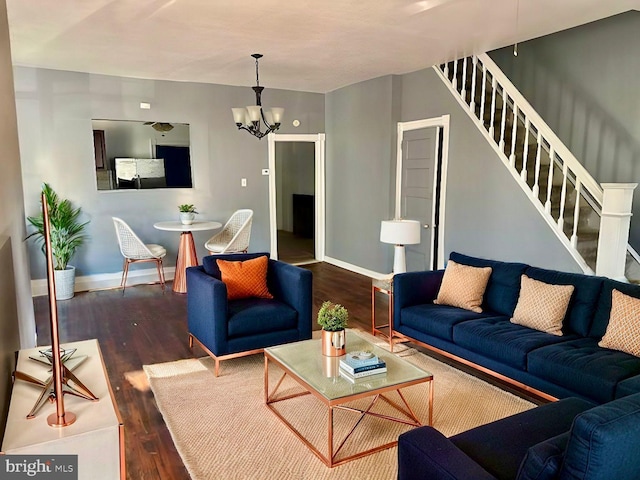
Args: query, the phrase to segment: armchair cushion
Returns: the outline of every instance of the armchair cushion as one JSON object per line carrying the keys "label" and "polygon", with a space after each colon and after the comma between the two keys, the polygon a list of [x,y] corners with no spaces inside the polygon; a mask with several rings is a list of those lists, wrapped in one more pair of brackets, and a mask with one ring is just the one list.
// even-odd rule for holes
{"label": "armchair cushion", "polygon": [[566,432],[539,443],[529,448],[522,462],[518,473],[517,480],[557,480],[562,463],[566,446],[569,438],[569,433]]}
{"label": "armchair cushion", "polygon": [[216,262],[221,273],[221,279],[226,284],[228,299],[233,300],[253,297],[271,299],[273,298],[267,287],[267,277],[268,257],[266,255],[243,261],[231,261],[218,259]]}
{"label": "armchair cushion", "polygon": [[229,338],[233,338],[297,328],[297,314],[296,310],[281,302],[267,299],[255,298],[247,298],[228,303],[228,332]]}

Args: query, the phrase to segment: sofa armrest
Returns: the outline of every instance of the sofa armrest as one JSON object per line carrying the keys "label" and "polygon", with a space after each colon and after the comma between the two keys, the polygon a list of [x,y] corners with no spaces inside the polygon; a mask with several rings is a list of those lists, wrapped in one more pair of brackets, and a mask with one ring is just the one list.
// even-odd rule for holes
{"label": "sofa armrest", "polygon": [[398,480],[495,480],[495,478],[446,438],[443,434],[431,427],[420,427],[400,435],[398,442]]}
{"label": "sofa armrest", "polygon": [[435,271],[428,271],[410,272],[398,274],[393,277],[393,293],[394,325],[400,325],[400,315],[402,308],[410,306],[428,303],[432,303],[437,297],[444,273],[444,269]]}
{"label": "sofa armrest", "polygon": [[207,274],[202,266],[186,268],[187,288],[187,309],[188,331],[215,354],[220,355],[226,353],[228,336],[227,329],[227,288],[223,282]]}
{"label": "sofa armrest", "polygon": [[286,303],[298,312],[298,327],[300,339],[306,339],[311,338],[312,332],[312,272],[306,269],[275,260],[270,260],[268,272],[268,286],[271,294],[277,299]]}

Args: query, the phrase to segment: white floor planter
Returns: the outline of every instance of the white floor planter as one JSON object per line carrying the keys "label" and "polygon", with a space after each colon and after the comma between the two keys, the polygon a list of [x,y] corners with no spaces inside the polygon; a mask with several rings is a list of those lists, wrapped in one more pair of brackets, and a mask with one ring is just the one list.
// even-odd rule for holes
{"label": "white floor planter", "polygon": [[75,267],[67,265],[66,270],[54,270],[54,274],[56,290],[56,300],[64,300],[72,298],[74,296],[75,278]]}

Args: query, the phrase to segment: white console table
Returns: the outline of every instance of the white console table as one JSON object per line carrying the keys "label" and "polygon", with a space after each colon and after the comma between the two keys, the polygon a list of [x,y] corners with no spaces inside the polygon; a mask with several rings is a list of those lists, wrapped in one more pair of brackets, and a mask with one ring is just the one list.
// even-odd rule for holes
{"label": "white console table", "polygon": [[[78,378],[99,400],[91,401],[69,395],[64,396],[65,411],[73,412],[77,418],[73,424],[65,427],[53,427],[48,425],[47,416],[57,410],[54,403],[46,402],[32,419],[26,418],[41,392],[39,387],[22,380],[14,380],[2,450],[6,454],[38,455],[45,454],[78,454],[78,479],[105,480],[126,479],[124,447],[124,427],[113,395],[97,340],[92,340],[60,344],[65,349],[77,348],[74,357],[86,355],[86,359],[72,371]],[[44,381],[50,374],[49,367],[28,357],[38,357],[49,346],[19,350],[16,369]]]}

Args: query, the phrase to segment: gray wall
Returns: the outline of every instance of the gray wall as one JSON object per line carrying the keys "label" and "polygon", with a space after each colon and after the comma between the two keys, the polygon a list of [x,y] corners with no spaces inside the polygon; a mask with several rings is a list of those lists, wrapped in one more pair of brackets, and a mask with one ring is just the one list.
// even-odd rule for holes
{"label": "gray wall", "polygon": [[[520,44],[518,57],[513,57],[511,48],[498,50],[490,55],[576,157],[599,182],[640,182],[640,95],[638,91],[638,79],[640,75],[640,11],[631,11],[613,17]],[[640,249],[640,189],[635,192],[630,242],[636,249]]]}
{"label": "gray wall", "polygon": [[382,273],[392,271],[393,248],[379,242],[380,220],[393,217],[395,166],[396,122],[424,119],[451,114],[449,165],[445,217],[445,256],[454,251],[490,258],[525,262],[537,266],[579,272],[579,267],[562,245],[470,119],[431,68],[398,77],[387,76],[349,86],[327,94],[326,110],[327,138],[327,255],[358,266]]}
{"label": "gray wall", "polygon": [[0,124],[0,145],[2,145],[2,175],[0,175],[0,204],[4,206],[0,222],[0,433],[4,433],[6,415],[8,410],[11,387],[10,381],[12,372],[15,366],[14,354],[21,346],[25,348],[35,346],[35,325],[28,271],[28,261],[24,242],[25,232],[22,185],[20,171],[20,155],[18,145],[18,140],[7,16],[5,0],[0,0],[0,110],[2,117]]}
{"label": "gray wall", "polygon": [[400,77],[386,76],[342,88],[326,95],[326,206],[327,212],[326,255],[377,272],[390,272],[392,264],[392,247],[379,242],[380,222],[393,217],[392,199],[393,195],[392,183],[394,178],[396,124],[399,119],[398,100]]}
{"label": "gray wall", "polygon": [[[111,216],[118,216],[127,221],[143,240],[162,244],[168,248],[167,265],[174,265],[179,239],[178,233],[159,231],[153,228],[154,222],[178,219],[177,205],[184,203],[195,204],[200,214],[198,218],[225,221],[237,208],[252,208],[254,213],[250,251],[269,251],[268,177],[261,175],[261,169],[268,167],[267,143],[235,128],[230,107],[253,104],[255,100],[250,87],[240,87],[134,79],[23,67],[15,67],[14,73],[26,211],[30,216],[38,211],[41,182],[48,182],[63,197],[82,207],[85,219],[90,220],[89,229],[90,240],[72,260],[80,275],[120,272],[122,268],[122,258],[119,252]],[[194,189],[98,192],[96,187],[91,119],[111,119],[176,122],[190,124],[192,162]],[[278,90],[267,88],[262,96],[264,105],[285,107],[285,121],[278,133],[316,133],[324,131],[324,95]],[[31,276],[35,279],[45,277],[44,259],[38,248],[30,241]],[[193,232],[199,257],[206,253],[203,244],[214,232]],[[140,110],[140,102],[151,102],[151,110]],[[301,120],[300,128],[291,127],[293,118]],[[241,178],[247,178],[248,187],[241,187]]]}

